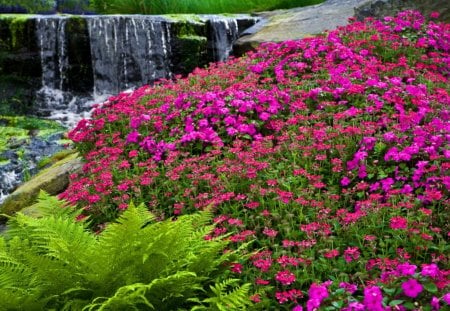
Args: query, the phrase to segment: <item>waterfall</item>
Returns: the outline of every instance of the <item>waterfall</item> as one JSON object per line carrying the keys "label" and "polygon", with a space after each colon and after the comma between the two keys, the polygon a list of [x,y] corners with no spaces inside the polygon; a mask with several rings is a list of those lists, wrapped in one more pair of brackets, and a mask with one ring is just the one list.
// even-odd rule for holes
{"label": "waterfall", "polygon": [[[238,37],[241,25],[255,24],[256,19],[246,16],[232,17],[223,17],[212,15],[199,16],[201,22],[195,21],[187,27],[185,21],[162,16],[136,15],[113,15],[109,16],[37,16],[36,21],[36,35],[42,71],[41,87],[36,96],[37,115],[58,120],[70,127],[75,125],[80,118],[89,116],[86,112],[91,109],[93,102],[99,102],[114,94],[143,85],[152,83],[157,80],[170,78],[174,75],[180,73],[179,68],[184,68],[186,58],[184,50],[179,50],[183,36],[189,37],[190,33],[183,32],[182,28],[196,31],[210,42],[203,49],[198,66],[206,65],[211,61],[225,61],[231,53],[233,44]],[[197,36],[197,32],[192,32],[193,37]]]}
{"label": "waterfall", "polygon": [[224,61],[230,56],[234,42],[238,39],[239,34],[239,30],[237,20],[234,18],[228,18],[224,17],[212,16],[210,20],[213,42],[213,53],[214,61]]}
{"label": "waterfall", "polygon": [[65,74],[68,68],[67,44],[66,39],[66,18],[64,17],[49,18],[43,17],[38,17],[36,23],[36,32],[41,56],[42,78],[42,88],[54,89],[62,91],[65,83]]}
{"label": "waterfall", "polygon": [[89,31],[94,79],[94,94],[117,93],[126,89],[153,82],[158,79],[171,77],[171,44],[170,27],[167,21],[157,16],[113,16],[109,17],[87,17]]}
{"label": "waterfall", "polygon": [[7,196],[11,191],[11,190],[15,188],[20,182],[17,177],[19,177],[18,176],[14,170],[11,170],[4,169],[0,170],[0,204],[5,200]]}

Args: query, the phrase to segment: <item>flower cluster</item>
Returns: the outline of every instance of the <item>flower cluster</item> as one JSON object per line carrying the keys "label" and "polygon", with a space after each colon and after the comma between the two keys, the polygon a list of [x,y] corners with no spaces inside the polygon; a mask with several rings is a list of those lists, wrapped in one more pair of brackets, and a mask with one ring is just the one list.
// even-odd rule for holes
{"label": "flower cluster", "polygon": [[439,310],[450,305],[449,234],[448,217],[450,206],[450,93],[450,25],[427,20],[417,12],[407,11],[381,20],[352,21],[349,25],[316,37],[280,43],[267,43],[245,57],[197,70],[187,77],[143,87],[131,93],[119,94],[95,110],[92,120],[80,122],[69,134],[86,161],[82,173],[72,176],[70,187],[60,196],[82,207],[94,226],[114,220],[130,201],[145,204],[159,219],[206,209],[215,214],[215,229],[205,237],[227,236],[232,246],[245,251],[246,259],[232,264],[230,273],[254,282],[252,297],[257,310]]}

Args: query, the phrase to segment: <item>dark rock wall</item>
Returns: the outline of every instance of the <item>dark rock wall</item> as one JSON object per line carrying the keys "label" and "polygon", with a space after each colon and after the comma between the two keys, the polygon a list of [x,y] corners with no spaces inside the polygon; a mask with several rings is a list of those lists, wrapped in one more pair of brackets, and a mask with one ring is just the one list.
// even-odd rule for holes
{"label": "dark rock wall", "polygon": [[[201,17],[115,16],[31,16],[27,19],[23,17],[0,16],[0,114],[21,114],[33,111],[35,99],[41,100],[40,88],[44,87],[80,96],[91,95],[95,88],[96,93],[116,93],[126,88],[151,83],[160,78],[170,78],[178,74],[186,75],[196,67],[202,67],[213,61],[223,60],[223,53],[231,51],[233,40],[248,27],[255,23],[256,19],[246,16],[240,16],[235,18],[206,16]],[[221,38],[223,42],[217,43],[217,32],[211,20],[222,20],[223,24],[234,24],[233,29],[238,33],[225,32]],[[221,49],[222,44],[230,45]]]}
{"label": "dark rock wall", "polygon": [[35,90],[40,87],[41,68],[39,50],[35,38],[35,25],[33,20],[17,19],[0,19],[0,114],[10,112],[21,114],[28,111],[35,95]]}

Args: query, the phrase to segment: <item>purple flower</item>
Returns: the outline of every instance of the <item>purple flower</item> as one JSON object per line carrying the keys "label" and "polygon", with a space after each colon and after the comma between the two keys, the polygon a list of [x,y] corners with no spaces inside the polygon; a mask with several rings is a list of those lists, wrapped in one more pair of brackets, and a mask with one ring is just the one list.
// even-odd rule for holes
{"label": "purple flower", "polygon": [[412,298],[416,298],[422,291],[423,290],[423,286],[416,280],[414,279],[410,279],[410,280],[403,282],[401,286],[405,295]]}
{"label": "purple flower", "polygon": [[344,288],[348,293],[352,294],[358,289],[357,286],[357,285],[345,282],[341,282],[339,285],[340,288]]}
{"label": "purple flower", "polygon": [[440,305],[439,300],[437,297],[433,296],[430,303],[431,306],[433,311],[435,310],[439,310],[440,309]]}
{"label": "purple flower", "polygon": [[308,295],[309,293],[309,298],[314,300],[315,299],[319,301],[319,303],[325,299],[329,296],[328,291],[326,286],[322,285],[312,284],[309,290]]}
{"label": "purple flower", "polygon": [[379,287],[377,286],[369,286],[364,289],[364,298],[363,302],[367,310],[378,311],[383,311],[383,308],[381,303],[383,299],[382,293]]}
{"label": "purple flower", "polygon": [[307,311],[312,311],[317,310],[320,306],[320,300],[316,299],[308,299],[306,307],[307,307]]}
{"label": "purple flower", "polygon": [[421,275],[424,276],[428,276],[433,278],[437,277],[439,273],[439,269],[437,265],[433,263],[431,264],[423,264],[422,267]]}
{"label": "purple flower", "polygon": [[416,265],[412,265],[408,263],[404,263],[397,266],[397,271],[403,276],[409,276],[414,275],[415,271],[416,271],[417,267]]}
{"label": "purple flower", "polygon": [[342,178],[341,181],[341,185],[345,187],[349,185],[351,181],[351,180],[347,177],[346,176]]}
{"label": "purple flower", "polygon": [[291,310],[294,311],[303,311],[303,307],[299,305],[297,305]]}
{"label": "purple flower", "polygon": [[348,307],[342,309],[342,311],[362,311],[366,310],[364,305],[358,302],[350,302],[348,306]]}
{"label": "purple flower", "polygon": [[450,292],[449,292],[445,294],[442,298],[443,301],[448,305],[450,305]]}
{"label": "purple flower", "polygon": [[134,132],[129,133],[126,139],[126,142],[129,143],[137,143],[139,139],[140,134],[136,131],[132,131]]}

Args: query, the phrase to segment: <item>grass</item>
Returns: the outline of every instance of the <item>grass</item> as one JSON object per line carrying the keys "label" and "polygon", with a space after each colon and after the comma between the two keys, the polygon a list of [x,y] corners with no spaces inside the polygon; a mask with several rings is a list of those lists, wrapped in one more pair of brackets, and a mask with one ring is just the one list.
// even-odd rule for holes
{"label": "grass", "polygon": [[170,0],[162,1],[146,0],[142,1],[116,0],[108,1],[102,0],[100,1],[93,1],[92,5],[97,13],[116,14],[178,14],[183,13],[206,14],[231,13],[248,13],[278,9],[284,9],[304,6],[316,4],[323,2],[322,0],[252,0],[248,1],[236,0]]}

